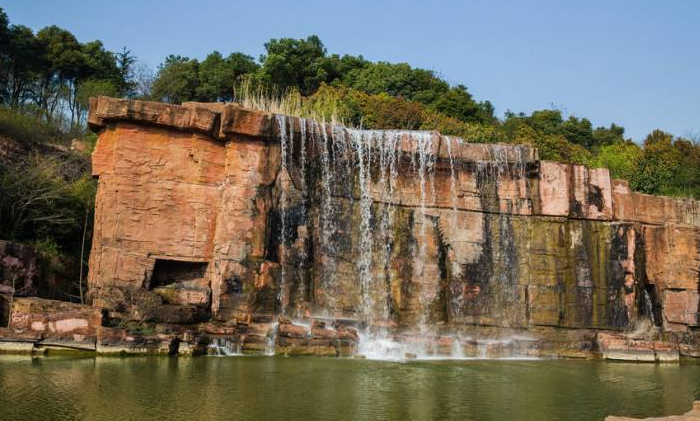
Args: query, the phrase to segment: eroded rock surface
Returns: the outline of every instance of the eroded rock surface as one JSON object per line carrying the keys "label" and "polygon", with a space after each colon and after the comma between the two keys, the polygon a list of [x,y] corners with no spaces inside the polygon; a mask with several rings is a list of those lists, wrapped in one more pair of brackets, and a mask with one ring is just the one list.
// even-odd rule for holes
{"label": "eroded rock surface", "polygon": [[[343,320],[358,329],[404,332],[431,330],[434,339],[462,335],[461,348],[479,344],[473,328],[487,325],[496,338],[507,332],[540,343],[533,348],[550,355],[586,356],[598,351],[609,357],[658,360],[671,356],[699,354],[700,205],[695,201],[632,193],[625,181],[611,179],[607,170],[538,160],[537,151],[527,146],[472,144],[434,132],[362,131],[244,109],[236,104],[189,103],[181,106],[100,97],[91,101],[89,123],[100,136],[93,157],[93,173],[99,180],[89,278],[91,304],[108,312],[104,344],[126,340],[129,323],[162,330],[163,350],[179,340],[184,349],[195,349],[205,334],[251,350],[339,355],[354,347],[359,337],[344,331],[277,322],[279,315],[298,320]],[[641,319],[652,324],[657,336],[651,344],[629,343],[615,335],[629,332]],[[202,326],[226,326],[224,334],[209,334]]]}

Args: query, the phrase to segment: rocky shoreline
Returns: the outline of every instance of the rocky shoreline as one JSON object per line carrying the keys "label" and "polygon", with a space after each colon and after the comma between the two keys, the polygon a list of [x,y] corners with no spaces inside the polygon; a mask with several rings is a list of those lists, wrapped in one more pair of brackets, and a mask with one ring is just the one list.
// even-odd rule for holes
{"label": "rocky shoreline", "polygon": [[[360,351],[362,324],[355,320],[327,320],[310,318],[293,321],[285,317],[227,322],[207,322],[191,325],[152,323],[137,323],[109,326],[108,312],[96,307],[31,297],[16,299],[12,309],[11,328],[0,328],[0,353],[24,354],[83,353],[106,356],[151,355],[173,356],[220,355],[310,355],[328,357],[367,357]],[[696,351],[690,347],[665,341],[639,338],[639,331],[632,334],[602,332],[582,329],[573,331],[550,328],[524,330],[476,326],[457,332],[439,328],[430,333],[407,330],[395,330],[385,338],[397,346],[405,345],[397,359],[432,358],[576,358],[659,363],[677,363],[684,357],[697,357]]]}

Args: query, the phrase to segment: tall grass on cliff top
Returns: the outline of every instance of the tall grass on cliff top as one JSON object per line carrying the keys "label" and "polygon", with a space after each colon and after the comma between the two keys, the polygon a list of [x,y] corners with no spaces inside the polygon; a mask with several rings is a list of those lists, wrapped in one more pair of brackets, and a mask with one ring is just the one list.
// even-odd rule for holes
{"label": "tall grass on cliff top", "polygon": [[273,85],[262,84],[249,77],[244,77],[233,87],[234,93],[234,101],[239,103],[246,108],[256,109],[276,114],[280,114],[315,120],[319,122],[351,126],[350,121],[346,118],[342,118],[339,111],[342,107],[338,99],[330,96],[318,97],[303,97],[297,88],[281,89]]}
{"label": "tall grass on cliff top", "polygon": [[297,88],[280,89],[272,85],[261,83],[257,78],[245,76],[234,85],[233,100],[248,108],[258,109],[273,113],[313,119],[317,121],[357,128],[384,130],[436,130],[445,135],[458,136],[468,142],[493,143],[509,140],[499,135],[496,128],[480,124],[463,122],[446,116],[417,102],[391,96],[385,93],[370,94],[345,86],[334,86],[323,84],[311,95],[303,96]]}

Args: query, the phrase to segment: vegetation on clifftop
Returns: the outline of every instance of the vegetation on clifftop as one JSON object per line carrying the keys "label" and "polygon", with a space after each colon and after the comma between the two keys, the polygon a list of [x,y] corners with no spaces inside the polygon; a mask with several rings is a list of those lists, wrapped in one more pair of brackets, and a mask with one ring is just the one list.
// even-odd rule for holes
{"label": "vegetation on clifftop", "polygon": [[[451,86],[432,71],[413,68],[405,63],[370,62],[361,56],[328,54],[319,37],[310,36],[305,39],[274,39],[265,44],[266,53],[256,61],[250,56],[235,52],[225,58],[218,52],[211,53],[202,61],[192,58],[169,56],[155,74],[152,89],[144,98],[175,103],[186,101],[245,101],[251,87],[269,95],[284,97],[276,102],[298,102],[307,115],[341,121],[348,125],[372,129],[412,129],[437,130],[444,134],[459,136],[470,142],[530,144],[538,148],[542,159],[576,163],[609,168],[613,177],[627,179],[635,190],[647,193],[700,198],[700,145],[697,140],[684,139],[656,129],[640,144],[624,136],[624,128],[615,124],[605,127],[594,127],[590,120],[572,115],[566,116],[558,109],[537,110],[529,114],[508,112],[501,118],[496,117],[491,102],[475,100],[464,85]],[[243,83],[247,88],[235,90]]]}

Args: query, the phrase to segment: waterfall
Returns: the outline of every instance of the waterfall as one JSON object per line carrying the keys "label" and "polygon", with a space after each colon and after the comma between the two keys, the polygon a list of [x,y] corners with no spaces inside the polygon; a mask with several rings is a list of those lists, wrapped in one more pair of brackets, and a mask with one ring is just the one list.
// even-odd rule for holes
{"label": "waterfall", "polygon": [[238,341],[234,341],[229,338],[213,338],[207,347],[208,348],[207,352],[209,355],[220,356],[237,356],[242,355],[240,343]]}
{"label": "waterfall", "polygon": [[[390,261],[392,252],[393,236],[394,210],[393,197],[397,180],[397,152],[398,138],[395,133],[387,135],[385,132],[374,133],[378,138],[379,146],[380,184],[380,188],[382,192],[382,204],[381,217],[379,231],[379,238],[382,243],[382,257],[385,267],[384,273],[387,274],[386,267]],[[381,320],[388,321],[389,315],[389,294],[387,290],[390,279],[386,277],[384,279],[385,284],[383,290],[384,294],[380,295],[381,305]]]}
{"label": "waterfall", "polygon": [[451,355],[452,359],[464,359],[465,357],[463,349],[461,344],[459,338],[455,336],[453,339],[452,346]]}
{"label": "waterfall", "polygon": [[477,358],[482,359],[488,358],[488,342],[484,341],[480,341],[478,339],[476,343],[477,345],[477,351],[478,353]]}
{"label": "waterfall", "polygon": [[360,193],[360,210],[359,257],[357,264],[357,269],[360,277],[362,301],[361,310],[363,317],[370,324],[373,317],[371,298],[372,276],[372,249],[373,241],[371,229],[372,207],[372,199],[370,191],[372,155],[372,136],[360,130],[348,130],[352,147],[355,155]]}
{"label": "waterfall", "polygon": [[[416,149],[418,161],[416,170],[419,179],[420,207],[419,209],[420,213],[418,241],[419,243],[418,247],[413,250],[414,276],[416,271],[416,266],[419,265],[418,276],[421,280],[424,273],[424,266],[426,258],[426,240],[425,240],[427,220],[426,215],[427,196],[426,187],[427,178],[431,181],[434,173],[435,156],[432,152],[432,134],[428,132],[421,132],[416,134]],[[428,317],[426,306],[430,303],[427,303],[426,291],[423,291],[423,285],[421,285],[418,295],[421,311],[419,318],[419,327],[424,333]],[[434,183],[431,182],[431,197],[434,202]]]}
{"label": "waterfall", "polygon": [[[462,344],[457,336],[440,336],[440,349],[434,348],[439,334],[429,326],[438,280],[434,279],[438,264],[434,257],[433,219],[436,196],[435,174],[437,158],[435,136],[430,132],[359,130],[299,119],[299,136],[295,136],[296,122],[284,116],[276,116],[281,146],[281,171],[278,208],[281,215],[280,254],[281,274],[279,299],[283,313],[287,310],[289,298],[286,261],[291,262],[287,249],[289,201],[288,181],[293,173],[296,186],[301,189],[302,219],[314,218],[308,221],[316,227],[313,244],[321,260],[316,276],[321,308],[332,319],[350,303],[341,294],[347,294],[345,275],[346,260],[353,263],[359,286],[357,317],[366,326],[360,333],[360,352],[371,358],[464,358]],[[475,163],[478,185],[483,195],[483,211],[500,213],[500,224],[493,224],[500,234],[498,245],[492,252],[494,260],[501,267],[517,266],[512,252],[513,235],[508,214],[515,212],[510,203],[526,198],[525,148],[511,145],[472,146],[479,157]],[[410,305],[419,309],[413,313],[419,332],[395,337],[390,327],[391,321],[392,276],[404,276],[402,270],[411,269],[410,263],[397,269],[391,266],[395,237],[394,227],[398,206],[411,206],[413,218],[406,251],[412,266],[412,288],[406,292]],[[458,173],[462,151],[461,139],[443,136],[449,166],[452,224],[458,223]],[[399,190],[398,172],[401,163],[406,163],[406,182],[413,182],[413,189]],[[510,271],[502,269],[490,281],[508,284],[516,278]],[[294,262],[304,262],[306,250],[295,250]],[[275,332],[271,331],[268,353],[274,353]],[[298,287],[299,298],[308,296],[303,280]],[[488,342],[481,342],[478,349],[486,353]],[[294,145],[295,137],[301,136],[301,145]],[[413,343],[400,343],[408,337]],[[406,204],[406,194],[412,195]],[[313,202],[317,207],[306,207]],[[343,275],[336,274],[342,268]]]}
{"label": "waterfall", "polygon": [[[277,298],[280,303],[282,314],[286,312],[287,299],[285,299],[286,277],[285,263],[286,241],[286,206],[287,208],[286,186],[284,182],[280,184],[279,208],[281,223],[281,229],[279,241],[280,247],[280,253],[279,258],[281,273],[279,292]],[[288,170],[287,159],[288,138],[287,133],[287,116],[278,114],[275,115],[278,128],[279,129],[281,161],[281,175],[289,174]],[[293,136],[293,128],[291,126],[290,135]]]}
{"label": "waterfall", "polygon": [[655,326],[656,325],[655,318],[653,310],[653,306],[651,298],[647,290],[643,289],[644,296],[645,310],[646,314],[650,319],[651,323]]}
{"label": "waterfall", "polygon": [[300,150],[300,181],[301,185],[300,187],[303,194],[307,193],[306,192],[306,153],[307,131],[307,120],[304,118],[300,118]]}
{"label": "waterfall", "polygon": [[279,326],[279,322],[274,322],[271,326],[267,336],[267,342],[264,354],[267,356],[274,356],[276,348],[276,340]]}
{"label": "waterfall", "polygon": [[454,213],[454,222],[456,222],[457,202],[457,198],[456,179],[454,167],[454,160],[451,146],[452,138],[448,136],[444,136],[443,139],[445,139],[446,147],[448,154],[450,169],[451,193],[451,201],[452,209]]}
{"label": "waterfall", "polygon": [[[308,226],[307,216],[308,217],[307,207],[308,201],[308,194],[306,184],[306,154],[307,132],[307,120],[304,118],[300,118],[300,188],[302,195],[302,211],[301,220]],[[306,297],[306,287],[305,280],[303,277],[299,281],[298,294],[299,298],[297,302],[301,302]],[[301,254],[298,265],[298,273],[303,273],[301,269],[307,258],[305,244],[302,244]],[[302,316],[301,312],[301,308],[297,307],[297,316]]]}
{"label": "waterfall", "polygon": [[[321,208],[320,223],[321,229],[320,238],[322,249],[322,253],[326,256],[324,266],[322,286],[324,291],[330,291],[335,287],[336,277],[336,268],[335,264],[329,264],[335,260],[336,254],[332,241],[333,229],[332,225],[333,215],[332,191],[331,186],[334,182],[333,172],[331,166],[331,157],[335,147],[330,141],[326,124],[314,122],[314,127],[318,128],[321,134],[321,151],[320,155],[321,161]],[[331,311],[336,311],[335,298],[333,294],[327,294],[326,299]]]}

